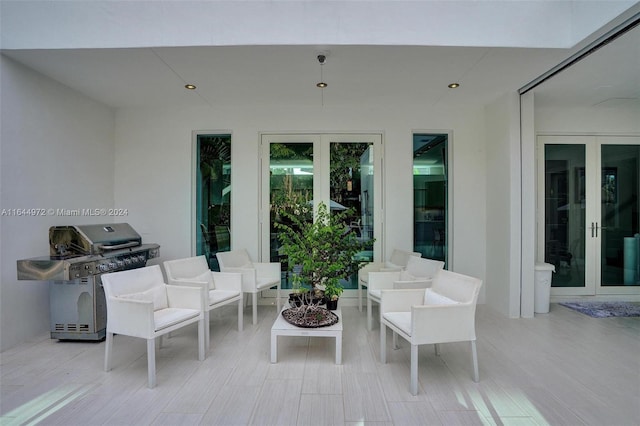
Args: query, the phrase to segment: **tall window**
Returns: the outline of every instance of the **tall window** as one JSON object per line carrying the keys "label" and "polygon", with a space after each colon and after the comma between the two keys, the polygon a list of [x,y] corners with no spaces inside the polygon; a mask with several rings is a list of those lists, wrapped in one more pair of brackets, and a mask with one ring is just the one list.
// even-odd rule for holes
{"label": "tall window", "polygon": [[414,250],[421,253],[423,257],[440,260],[447,262],[448,245],[448,134],[413,134],[413,141],[414,230]]}
{"label": "tall window", "polygon": [[230,222],[231,214],[230,210],[231,196],[231,135],[226,134],[218,135],[197,135],[196,142],[196,225],[195,229],[196,255],[206,255],[211,269],[219,271],[219,267],[215,254],[219,251],[230,251]]}

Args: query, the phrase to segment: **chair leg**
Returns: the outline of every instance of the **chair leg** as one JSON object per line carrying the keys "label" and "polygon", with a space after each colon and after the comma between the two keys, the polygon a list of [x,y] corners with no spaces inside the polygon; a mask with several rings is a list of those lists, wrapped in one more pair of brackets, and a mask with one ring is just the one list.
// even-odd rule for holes
{"label": "chair leg", "polygon": [[398,350],[399,348],[398,340],[398,336],[396,331],[392,331],[392,345],[394,350]]}
{"label": "chair leg", "polygon": [[386,362],[386,327],[381,321],[380,328],[380,357],[381,363],[385,364]]}
{"label": "chair leg", "polygon": [[156,379],[155,356],[155,339],[147,339],[147,347],[148,369],[148,388],[154,388],[156,385]]}
{"label": "chair leg", "polygon": [[471,341],[472,361],[473,365],[474,375],[473,379],[475,383],[479,382],[479,377],[478,364],[477,355],[476,342],[477,341],[473,340]]}
{"label": "chair leg", "polygon": [[205,319],[204,321],[205,329],[205,344],[207,351],[210,347],[210,311],[205,311],[204,315]]}
{"label": "chair leg", "polygon": [[110,371],[111,369],[112,352],[113,340],[113,333],[108,332],[106,333],[105,346],[105,357],[104,368],[106,372]]}
{"label": "chair leg", "polygon": [[253,324],[256,325],[257,323],[257,297],[258,293],[256,292],[252,294],[252,302],[253,320]]}
{"label": "chair leg", "polygon": [[412,395],[416,396],[418,391],[418,345],[411,344],[411,379],[410,390]]}
{"label": "chair leg", "polygon": [[435,352],[436,356],[440,356],[440,348],[439,344],[434,344]]}
{"label": "chair leg", "polygon": [[204,318],[198,321],[198,359],[202,362],[205,358],[205,341],[207,340],[205,335],[205,331],[208,327],[205,326],[205,322]]}
{"label": "chair leg", "polygon": [[238,302],[238,331],[243,331],[243,304],[242,297]]}
{"label": "chair leg", "polygon": [[373,326],[372,323],[372,302],[370,298],[367,298],[367,323],[368,331],[371,331]]}

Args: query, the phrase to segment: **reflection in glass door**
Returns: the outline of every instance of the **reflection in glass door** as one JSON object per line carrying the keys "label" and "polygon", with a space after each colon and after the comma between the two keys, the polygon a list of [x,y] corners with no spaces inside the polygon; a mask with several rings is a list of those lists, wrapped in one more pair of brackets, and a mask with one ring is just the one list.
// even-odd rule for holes
{"label": "reflection in glass door", "polygon": [[544,224],[539,235],[539,257],[554,265],[556,271],[552,276],[553,295],[640,294],[640,235],[639,223],[640,201],[638,195],[640,172],[640,138],[630,137],[563,136],[559,137],[545,136],[540,137],[544,170],[539,171],[540,187],[544,189],[544,200],[539,204],[544,206]]}
{"label": "reflection in glass door", "polygon": [[269,154],[269,194],[270,202],[269,225],[270,235],[269,242],[270,262],[280,262],[282,274],[282,288],[291,288],[292,283],[290,274],[287,270],[287,260],[280,251],[279,230],[275,224],[290,222],[286,214],[294,215],[306,221],[313,221],[314,164],[313,159],[313,142],[273,142],[268,144]]}
{"label": "reflection in glass door", "polygon": [[[601,232],[600,263],[600,272],[601,278],[598,293],[621,292],[633,292],[633,287],[640,288],[640,248],[639,219],[640,205],[638,188],[639,184],[640,150],[639,139],[635,138],[627,142],[636,142],[629,144],[602,144],[600,154],[601,159],[600,174],[600,230],[595,232]],[[612,138],[614,143],[620,138]],[[615,292],[614,287],[622,288]]]}
{"label": "reflection in glass door", "polygon": [[[330,142],[330,213],[352,209],[353,214],[349,219],[349,227],[365,245],[365,250],[357,255],[360,260],[369,262],[373,261],[374,215],[374,145],[369,142]],[[353,274],[350,280],[341,282],[344,288],[353,290],[358,289],[357,274]]]}
{"label": "reflection in glass door", "polygon": [[585,287],[586,283],[585,278],[585,211],[587,200],[585,173],[586,157],[584,144],[546,144],[544,152],[545,163],[544,184],[545,191],[544,204],[545,221],[544,228],[545,262],[554,265],[556,273],[552,274],[552,287]]}

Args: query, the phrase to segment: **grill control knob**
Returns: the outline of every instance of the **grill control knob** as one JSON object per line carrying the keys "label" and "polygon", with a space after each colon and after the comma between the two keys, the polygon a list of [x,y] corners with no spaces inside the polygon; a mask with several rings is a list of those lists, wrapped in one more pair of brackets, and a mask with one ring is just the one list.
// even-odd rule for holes
{"label": "grill control knob", "polygon": [[108,265],[104,264],[100,264],[98,268],[101,272],[104,272],[108,270]]}

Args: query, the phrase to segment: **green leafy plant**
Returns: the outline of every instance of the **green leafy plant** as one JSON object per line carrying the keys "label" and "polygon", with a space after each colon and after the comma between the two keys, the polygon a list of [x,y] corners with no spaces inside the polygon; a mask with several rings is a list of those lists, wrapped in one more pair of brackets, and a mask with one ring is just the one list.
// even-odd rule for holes
{"label": "green leafy plant", "polygon": [[293,270],[294,266],[298,266],[299,271],[295,279],[311,287],[313,291],[324,289],[325,295],[339,297],[342,293],[343,287],[339,280],[347,279],[361,268],[365,262],[356,260],[356,255],[365,249],[364,243],[359,240],[356,235],[346,224],[347,220],[354,214],[352,209],[331,214],[325,203],[319,203],[315,222],[306,221],[299,216],[284,212],[291,224],[279,223],[275,225],[280,231],[278,237],[282,245],[280,250],[288,257],[288,270]]}

